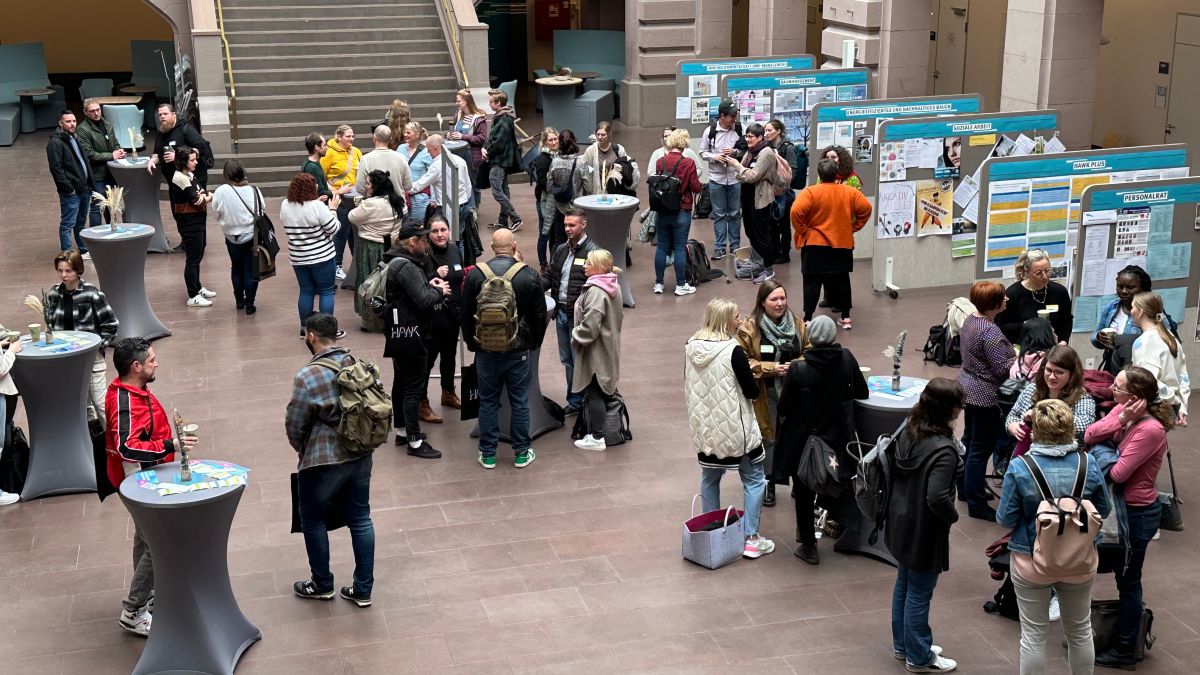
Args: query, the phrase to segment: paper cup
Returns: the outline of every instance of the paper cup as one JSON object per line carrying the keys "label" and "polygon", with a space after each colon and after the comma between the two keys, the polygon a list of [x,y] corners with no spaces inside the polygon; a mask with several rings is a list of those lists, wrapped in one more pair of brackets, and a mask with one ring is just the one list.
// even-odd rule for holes
{"label": "paper cup", "polygon": [[9,331],[7,334],[7,338],[9,342],[14,343],[20,340],[20,335],[19,331]]}
{"label": "paper cup", "polygon": [[871,367],[861,367],[860,365],[860,370],[861,372],[864,376],[865,377],[869,375],[871,371]]}
{"label": "paper cup", "polygon": [[1050,315],[1052,314],[1051,310],[1047,309],[1042,309],[1037,311],[1038,317],[1044,319],[1049,319]]}
{"label": "paper cup", "polygon": [[190,437],[198,437],[198,424],[187,424],[182,426],[182,435]]}
{"label": "paper cup", "polygon": [[41,325],[35,323],[28,326],[31,341],[37,342],[40,338],[41,332]]}

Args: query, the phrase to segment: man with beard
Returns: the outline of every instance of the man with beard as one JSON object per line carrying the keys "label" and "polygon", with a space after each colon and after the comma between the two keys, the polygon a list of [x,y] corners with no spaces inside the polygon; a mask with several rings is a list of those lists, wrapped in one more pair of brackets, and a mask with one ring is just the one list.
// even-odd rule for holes
{"label": "man with beard", "polygon": [[60,251],[66,251],[76,247],[85,260],[91,260],[86,246],[79,234],[86,221],[91,199],[92,181],[90,166],[75,135],[76,123],[75,115],[69,110],[63,110],[60,115],[58,128],[51,134],[46,147],[49,167],[60,201]]}
{"label": "man with beard", "polygon": [[174,106],[169,103],[160,103],[157,109],[159,125],[153,154],[148,163],[148,172],[153,173],[154,168],[161,165],[163,176],[169,184],[175,171],[175,148],[184,146],[196,149],[200,155],[194,174],[195,180],[202,188],[207,188],[207,170],[214,165],[214,159],[210,144],[199,132],[186,122],[178,122]]}
{"label": "man with beard", "polygon": [[[94,191],[104,195],[107,187],[115,185],[106,162],[112,160],[119,160],[125,157],[125,151],[120,147],[115,131],[103,118],[100,104],[92,97],[83,102],[85,118],[78,125],[76,132],[78,141],[91,166]],[[93,201],[90,213],[90,225],[94,227],[102,224],[101,210],[98,202]]]}

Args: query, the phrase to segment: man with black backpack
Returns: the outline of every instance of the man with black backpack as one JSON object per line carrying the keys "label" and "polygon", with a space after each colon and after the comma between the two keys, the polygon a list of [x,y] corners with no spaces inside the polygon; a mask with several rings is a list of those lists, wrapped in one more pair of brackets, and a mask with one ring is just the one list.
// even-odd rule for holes
{"label": "man with black backpack", "polygon": [[708,187],[712,210],[711,216],[714,222],[715,240],[713,260],[718,260],[740,247],[741,207],[741,187],[735,176],[735,164],[726,164],[719,157],[731,157],[740,160],[746,148],[741,125],[737,120],[739,111],[733,101],[726,99],[718,105],[719,118],[704,130],[701,140],[700,157],[709,163],[709,178]]}
{"label": "man with black backpack", "polygon": [[421,417],[421,404],[428,396],[428,354],[432,337],[431,324],[435,305],[451,292],[449,284],[434,273],[429,255],[428,229],[410,223],[400,230],[395,246],[383,255],[388,267],[385,289],[385,345],[384,356],[392,360],[394,378],[391,392],[394,404],[395,445],[406,448],[409,455],[425,459],[439,459],[442,453],[430,445],[420,429],[420,421],[441,422],[441,417]]}
{"label": "man with black backpack", "polygon": [[498,417],[501,389],[507,389],[511,411],[510,434],[517,468],[525,467],[537,458],[531,444],[528,393],[532,375],[531,360],[541,345],[546,330],[546,301],[538,274],[521,261],[513,231],[497,229],[493,234],[491,244],[495,257],[489,261],[480,263],[467,277],[463,294],[462,322],[464,343],[474,353],[478,386],[480,435],[478,461],[486,470],[495,468],[499,430]]}
{"label": "man with black backpack", "polygon": [[[329,567],[329,544],[326,520],[331,504],[338,504],[350,532],[355,561],[353,585],[340,588],[340,595],[362,608],[369,607],[372,601],[375,536],[369,506],[373,441],[364,437],[368,444],[347,443],[343,431],[349,421],[343,407],[347,392],[338,380],[355,369],[374,375],[374,400],[378,402],[383,393],[374,364],[357,361],[347,349],[336,345],[337,319],[329,314],[315,313],[306,320],[305,342],[313,357],[295,376],[285,424],[289,443],[298,454],[297,495],[298,508],[311,575],[310,579],[294,582],[294,594],[305,599],[330,600],[334,597],[334,577]],[[379,431],[386,440],[386,414],[375,427],[377,441]]]}

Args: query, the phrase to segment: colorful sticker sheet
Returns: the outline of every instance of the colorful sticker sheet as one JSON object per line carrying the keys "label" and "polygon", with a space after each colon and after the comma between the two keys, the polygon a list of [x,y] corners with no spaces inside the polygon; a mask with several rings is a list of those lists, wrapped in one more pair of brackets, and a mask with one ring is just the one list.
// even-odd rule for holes
{"label": "colorful sticker sheet", "polygon": [[166,496],[203,490],[247,484],[249,469],[232,463],[214,460],[194,460],[189,463],[192,473],[192,480],[186,483],[181,480],[177,471],[173,474],[174,482],[160,481],[159,470],[142,471],[135,475],[139,487],[157,491],[160,496]]}

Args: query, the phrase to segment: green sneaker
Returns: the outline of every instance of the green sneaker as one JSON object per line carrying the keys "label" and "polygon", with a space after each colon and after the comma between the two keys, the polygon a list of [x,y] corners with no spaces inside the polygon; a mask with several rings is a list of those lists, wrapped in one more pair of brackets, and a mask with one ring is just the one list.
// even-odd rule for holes
{"label": "green sneaker", "polygon": [[478,453],[478,461],[484,469],[494,469],[496,466],[496,459],[495,455],[490,456],[486,456],[481,452]]}
{"label": "green sneaker", "polygon": [[536,459],[536,455],[532,447],[525,451],[518,453],[515,458],[514,462],[514,466],[518,468],[522,468],[529,465],[531,463]]}

